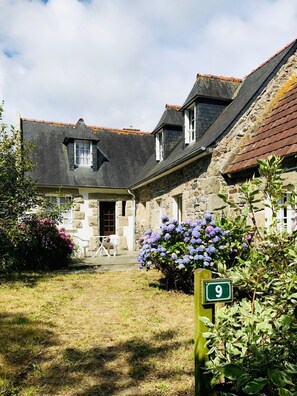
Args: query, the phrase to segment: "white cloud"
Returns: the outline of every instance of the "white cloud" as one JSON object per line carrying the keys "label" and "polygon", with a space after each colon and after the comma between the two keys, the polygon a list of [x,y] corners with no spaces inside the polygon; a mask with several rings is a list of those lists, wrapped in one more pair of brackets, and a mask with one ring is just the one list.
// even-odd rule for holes
{"label": "white cloud", "polygon": [[232,0],[219,1],[187,0],[97,0],[89,1],[67,0],[48,0],[47,4],[40,0],[0,0],[0,98],[5,99],[5,113],[9,122],[13,122],[14,113],[19,110],[24,117],[69,122],[76,122],[81,115],[88,124],[123,128],[130,125],[151,131],[157,123],[166,103],[182,104],[192,86],[197,72],[242,76],[294,38],[297,15],[297,5],[295,0],[250,0],[243,2]]}

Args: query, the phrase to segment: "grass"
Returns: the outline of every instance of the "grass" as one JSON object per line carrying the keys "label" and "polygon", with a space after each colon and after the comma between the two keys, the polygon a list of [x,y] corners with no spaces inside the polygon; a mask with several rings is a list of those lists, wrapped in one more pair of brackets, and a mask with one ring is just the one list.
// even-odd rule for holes
{"label": "grass", "polygon": [[0,287],[0,395],[36,396],[59,395],[83,396],[126,395],[149,396],[166,395],[185,396],[194,394],[193,331],[193,296],[163,290],[158,287],[159,275],[156,271],[129,271],[113,273],[48,274],[43,276],[36,274],[15,279],[11,281],[2,281]]}

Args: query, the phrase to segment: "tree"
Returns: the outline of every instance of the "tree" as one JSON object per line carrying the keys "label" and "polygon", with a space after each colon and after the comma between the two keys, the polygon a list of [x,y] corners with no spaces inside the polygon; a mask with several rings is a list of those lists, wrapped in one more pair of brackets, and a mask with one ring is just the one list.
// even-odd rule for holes
{"label": "tree", "polygon": [[[34,184],[34,180],[26,173],[32,169],[32,163],[29,159],[29,151],[31,147],[28,143],[21,141],[21,136],[19,131],[12,127],[9,134],[7,130],[7,125],[1,122],[0,129],[0,218],[1,224],[7,226],[8,223],[12,224],[24,213],[38,204],[39,200]],[[3,107],[0,105],[0,121],[2,121]]]}
{"label": "tree", "polygon": [[27,270],[43,270],[57,268],[66,264],[73,251],[74,245],[70,236],[57,228],[57,221],[66,207],[60,209],[50,203],[39,195],[29,172],[34,168],[29,155],[33,145],[21,139],[21,132],[12,127],[9,133],[7,129],[7,125],[2,122],[3,106],[0,106],[0,271]]}

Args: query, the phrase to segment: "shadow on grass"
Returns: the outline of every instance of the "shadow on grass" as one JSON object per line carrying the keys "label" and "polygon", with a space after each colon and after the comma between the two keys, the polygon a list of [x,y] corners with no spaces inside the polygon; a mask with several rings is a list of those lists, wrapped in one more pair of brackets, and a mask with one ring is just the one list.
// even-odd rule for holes
{"label": "shadow on grass", "polygon": [[44,350],[55,343],[54,333],[50,330],[48,325],[38,321],[32,321],[22,314],[4,313],[6,314],[0,314],[0,359],[1,363],[0,368],[0,394],[7,396],[18,394],[18,388],[31,372],[39,361],[45,359],[43,355]]}
{"label": "shadow on grass", "polygon": [[193,290],[193,285],[191,281],[190,284],[180,285],[179,286],[170,281],[166,278],[161,276],[159,280],[150,281],[149,285],[150,287],[166,291],[173,291],[180,292],[184,294],[186,294],[193,295],[194,291]]}
{"label": "shadow on grass", "polygon": [[[191,340],[180,342],[176,341],[176,333],[171,331],[157,333],[149,339],[143,339],[139,337],[104,347],[97,347],[87,350],[81,350],[73,348],[69,348],[64,351],[63,361],[51,367],[48,371],[43,373],[42,377],[39,381],[39,385],[44,389],[51,390],[49,394],[58,394],[62,391],[65,383],[71,388],[82,387],[83,391],[72,391],[71,395],[79,396],[112,395],[142,395],[151,396],[164,393],[159,393],[155,389],[144,394],[139,387],[141,383],[149,379],[157,386],[164,381],[187,377],[188,387],[180,393],[176,391],[170,394],[187,396],[193,394],[193,389],[191,385],[191,380],[193,373],[172,364],[166,364],[173,350],[188,347],[192,342]],[[93,385],[83,385],[85,382]]]}
{"label": "shadow on grass", "polygon": [[5,273],[3,272],[0,273],[0,284],[6,284],[19,283],[30,288],[32,288],[36,286],[42,281],[50,279],[58,275],[62,274],[65,276],[73,274],[76,271],[72,268],[67,266],[58,270],[38,271],[13,271]]}
{"label": "shadow on grass", "polygon": [[49,279],[56,275],[56,273],[52,272],[41,271],[35,272],[25,271],[27,272],[23,272],[11,271],[13,272],[5,273],[0,273],[0,284],[4,284],[19,283],[25,286],[32,288],[34,287],[41,281]]}

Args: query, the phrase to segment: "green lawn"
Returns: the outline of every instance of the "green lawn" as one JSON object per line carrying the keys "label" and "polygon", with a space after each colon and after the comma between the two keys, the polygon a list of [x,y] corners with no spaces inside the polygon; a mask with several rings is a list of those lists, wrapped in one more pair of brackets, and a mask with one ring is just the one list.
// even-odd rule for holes
{"label": "green lawn", "polygon": [[113,273],[29,275],[13,282],[2,280],[0,287],[0,330],[0,395],[74,395],[78,396],[97,395],[172,395],[179,396],[194,395],[193,331],[193,296],[162,290],[158,287],[159,274],[155,271],[129,271]]}

